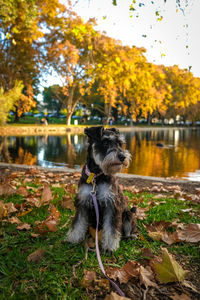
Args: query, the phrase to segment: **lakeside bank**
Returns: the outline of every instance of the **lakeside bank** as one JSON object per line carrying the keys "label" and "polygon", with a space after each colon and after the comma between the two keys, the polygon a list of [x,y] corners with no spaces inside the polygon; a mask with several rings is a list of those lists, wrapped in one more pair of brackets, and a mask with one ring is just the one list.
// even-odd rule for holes
{"label": "lakeside bank", "polygon": [[[181,188],[184,192],[191,193],[197,193],[197,191],[200,187],[200,183],[196,181],[170,178],[159,177],[147,176],[138,175],[134,174],[118,173],[117,176],[119,183],[125,186],[130,187],[135,187],[139,191],[144,189],[147,190],[154,188],[153,192],[157,192],[159,193],[169,191],[172,187],[172,190],[178,190],[177,186]],[[0,176],[6,177],[9,173],[14,171],[17,172],[30,172],[30,170],[38,170],[38,172],[57,174],[69,174],[77,180],[77,184],[81,174],[81,169],[76,169],[64,167],[60,168],[51,168],[34,165],[33,166],[27,165],[17,164],[1,163],[0,161]]]}
{"label": "lakeside bank", "polygon": [[[37,135],[66,135],[67,133],[78,134],[84,133],[84,130],[86,127],[97,126],[99,125],[81,125],[77,126],[73,125],[70,126],[66,125],[51,125],[51,124],[46,126],[44,125],[12,125],[0,126],[0,136],[7,136],[12,135],[16,136]],[[121,132],[142,131],[159,130],[180,129],[178,130],[191,129],[196,130],[197,128],[198,127],[193,127],[161,126],[128,126],[116,126],[118,125],[108,126],[106,124],[106,127],[114,127],[118,128]]]}

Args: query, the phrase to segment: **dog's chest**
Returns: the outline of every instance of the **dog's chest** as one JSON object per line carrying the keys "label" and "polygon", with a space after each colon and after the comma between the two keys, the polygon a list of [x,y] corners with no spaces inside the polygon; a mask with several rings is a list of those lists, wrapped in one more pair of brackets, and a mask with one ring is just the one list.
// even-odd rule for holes
{"label": "dog's chest", "polygon": [[[111,185],[107,183],[98,183],[96,187],[96,197],[99,204],[103,206],[107,206],[109,203],[113,203],[113,202],[115,199],[113,190]],[[83,184],[79,187],[78,196],[78,200],[83,204],[87,206],[93,206],[93,201],[91,196],[92,186],[93,185]]]}

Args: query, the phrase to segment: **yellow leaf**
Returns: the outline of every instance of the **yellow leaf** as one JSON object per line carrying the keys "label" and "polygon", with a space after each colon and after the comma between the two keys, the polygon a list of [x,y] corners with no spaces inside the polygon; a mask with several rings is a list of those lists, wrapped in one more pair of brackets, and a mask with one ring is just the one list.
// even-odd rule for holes
{"label": "yellow leaf", "polygon": [[117,58],[115,59],[117,63],[121,63],[119,62],[121,61],[119,57],[115,57]]}
{"label": "yellow leaf", "polygon": [[166,248],[162,249],[163,254],[162,261],[161,263],[157,262],[158,263],[155,262],[153,268],[154,266],[155,271],[160,282],[164,283],[173,282],[179,281],[180,282],[184,280],[188,271],[184,270],[183,269],[173,258],[172,255],[169,254]]}

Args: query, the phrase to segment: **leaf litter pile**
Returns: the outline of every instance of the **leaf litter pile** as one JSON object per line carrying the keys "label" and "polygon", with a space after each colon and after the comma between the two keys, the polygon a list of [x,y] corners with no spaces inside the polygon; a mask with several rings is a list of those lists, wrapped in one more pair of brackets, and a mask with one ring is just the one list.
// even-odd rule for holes
{"label": "leaf litter pile", "polygon": [[36,168],[24,171],[16,171],[8,169],[1,170],[0,182],[0,219],[1,223],[0,232],[0,299],[104,299],[109,300],[132,299],[200,299],[200,220],[199,216],[200,202],[200,188],[196,187],[191,193],[185,192],[177,185],[168,185],[158,182],[153,183],[151,187],[146,186],[140,187],[134,186],[121,185],[125,196],[129,201],[130,207],[137,206],[136,214],[138,230],[138,238],[134,240],[122,240],[119,249],[112,254],[100,252],[107,275],[116,282],[125,293],[126,297],[120,297],[100,271],[96,257],[94,238],[94,230],[91,229],[85,242],[75,246],[68,243],[63,243],[63,239],[69,227],[75,212],[74,205],[74,199],[77,192],[77,183],[80,177],[80,173],[69,173],[41,171]]}

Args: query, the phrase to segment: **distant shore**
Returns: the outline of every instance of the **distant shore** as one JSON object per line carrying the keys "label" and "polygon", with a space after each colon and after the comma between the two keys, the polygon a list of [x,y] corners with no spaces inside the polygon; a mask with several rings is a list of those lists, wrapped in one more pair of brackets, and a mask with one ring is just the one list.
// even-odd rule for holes
{"label": "distant shore", "polygon": [[[76,134],[80,134],[84,132],[84,128],[86,127],[93,126],[99,126],[97,125],[81,125],[77,126],[71,125],[72,126],[62,125],[53,125],[51,124],[46,126],[44,125],[30,125],[26,124],[28,125],[12,125],[0,126],[0,136],[21,135],[21,136],[28,135],[65,135],[68,133]],[[189,129],[193,129],[195,130],[199,127],[189,127],[167,126],[124,126],[114,125],[112,126],[105,126],[108,127],[117,127],[120,131],[125,132],[138,131],[157,130],[182,129],[180,130]]]}

